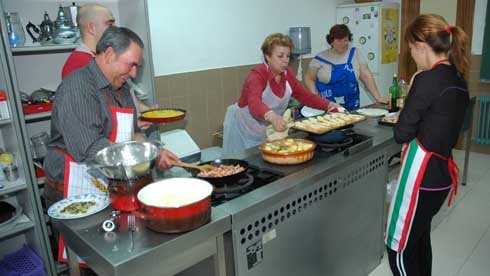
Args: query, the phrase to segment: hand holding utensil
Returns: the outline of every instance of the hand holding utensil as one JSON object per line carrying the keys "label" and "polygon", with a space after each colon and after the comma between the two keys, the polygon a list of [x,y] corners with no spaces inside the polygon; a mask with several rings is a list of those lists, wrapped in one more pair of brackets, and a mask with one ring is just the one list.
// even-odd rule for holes
{"label": "hand holding utensil", "polygon": [[213,169],[217,168],[217,167],[210,164],[198,165],[193,164],[180,161],[173,161],[173,165],[176,166],[180,167],[197,169],[203,171],[213,170]]}

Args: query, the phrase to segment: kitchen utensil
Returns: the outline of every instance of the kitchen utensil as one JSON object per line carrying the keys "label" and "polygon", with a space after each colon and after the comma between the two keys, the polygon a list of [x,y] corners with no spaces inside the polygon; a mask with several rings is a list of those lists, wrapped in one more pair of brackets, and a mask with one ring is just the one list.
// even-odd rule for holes
{"label": "kitchen utensil", "polygon": [[91,181],[100,191],[104,193],[107,192],[107,189],[104,184],[103,184],[96,178],[92,178]]}
{"label": "kitchen utensil", "polygon": [[148,185],[141,189],[138,194],[138,198],[140,209],[132,213],[138,217],[144,219],[147,227],[152,230],[165,233],[176,233],[185,232],[197,228],[206,223],[210,220],[211,210],[211,194],[213,190],[212,185],[203,180],[192,178],[169,178]]}
{"label": "kitchen utensil", "polygon": [[211,170],[216,168],[215,166],[208,164],[201,165],[197,165],[190,163],[179,161],[174,161],[172,165],[185,168],[189,168],[196,169],[203,171]]}
{"label": "kitchen utensil", "polygon": [[101,228],[106,232],[112,232],[117,231],[119,225],[118,220],[120,216],[120,211],[114,210],[112,211],[111,212],[111,217],[103,222]]}
{"label": "kitchen utensil", "polygon": [[[316,145],[314,142],[305,139],[291,138],[286,138],[264,143],[259,146],[260,151],[262,152],[262,156],[265,161],[276,164],[285,165],[298,164],[306,162],[313,158]],[[299,147],[300,144],[306,144],[311,145],[304,149]],[[279,150],[274,150],[278,147],[279,147]],[[278,146],[276,147],[272,145],[274,145]]]}
{"label": "kitchen utensil", "polygon": [[244,168],[244,170],[235,174],[225,176],[221,177],[202,177],[198,176],[200,170],[196,169],[189,169],[194,177],[204,180],[208,181],[217,187],[235,183],[236,181],[244,177],[249,166],[248,162],[243,160],[235,159],[214,159],[216,160],[205,162],[198,165],[211,165],[217,167],[221,165],[238,165]]}
{"label": "kitchen utensil", "polygon": [[54,39],[54,43],[59,44],[71,44],[75,43],[78,38],[77,33],[72,27],[69,19],[66,17],[65,12],[63,8],[60,3],[60,5],[58,11],[58,15],[56,20],[55,22],[55,26],[56,28],[53,34]]}
{"label": "kitchen utensil", "polygon": [[108,189],[110,201],[113,208],[117,210],[126,212],[131,211],[138,209],[138,205],[137,196],[138,192],[146,185],[153,182],[152,176],[150,173],[146,175],[135,179],[108,179]]}
{"label": "kitchen utensil", "polygon": [[46,10],[44,14],[44,19],[38,28],[36,25],[29,21],[30,22],[26,25],[26,29],[29,35],[32,39],[34,44],[35,43],[40,42],[41,44],[45,44],[52,41],[53,38],[54,24],[49,17],[49,15]]}
{"label": "kitchen utensil", "polygon": [[180,120],[184,118],[186,114],[186,111],[182,109],[172,108],[162,108],[158,109],[153,109],[143,112],[140,117],[140,120],[155,123],[165,123],[172,122]]}
{"label": "kitchen utensil", "polygon": [[130,239],[129,252],[132,252],[134,249],[134,233],[136,230],[135,216],[131,214],[129,214],[127,218],[128,220],[128,230],[130,233]]}
{"label": "kitchen utensil", "polygon": [[108,178],[120,180],[123,179],[134,179],[148,174],[153,167],[160,152],[160,148],[153,143],[149,142],[130,141],[111,145],[99,151],[96,155],[93,160],[87,162],[90,167],[97,168]]}
{"label": "kitchen utensil", "polygon": [[24,46],[25,40],[25,35],[23,27],[22,23],[21,25],[19,14],[16,12],[6,12],[5,15],[6,22],[9,39],[9,43],[11,47],[20,47]]}
{"label": "kitchen utensil", "polygon": [[4,232],[17,224],[14,222],[22,215],[23,211],[23,207],[17,204],[12,204],[9,202],[4,201],[0,201],[0,233]]}

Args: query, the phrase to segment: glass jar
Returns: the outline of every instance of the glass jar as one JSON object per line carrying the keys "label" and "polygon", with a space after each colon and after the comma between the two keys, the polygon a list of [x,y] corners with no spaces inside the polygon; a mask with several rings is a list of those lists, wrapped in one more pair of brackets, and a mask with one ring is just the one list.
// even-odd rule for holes
{"label": "glass jar", "polygon": [[42,132],[35,135],[34,135],[30,138],[32,143],[34,152],[37,159],[41,159],[45,157],[47,153],[47,146],[49,142],[49,136],[46,132]]}
{"label": "glass jar", "polygon": [[9,38],[9,42],[11,47],[20,47],[24,46],[25,40],[25,35],[23,26],[21,23],[20,18],[17,12],[7,12],[6,14],[5,12],[5,17],[7,25],[7,29]]}

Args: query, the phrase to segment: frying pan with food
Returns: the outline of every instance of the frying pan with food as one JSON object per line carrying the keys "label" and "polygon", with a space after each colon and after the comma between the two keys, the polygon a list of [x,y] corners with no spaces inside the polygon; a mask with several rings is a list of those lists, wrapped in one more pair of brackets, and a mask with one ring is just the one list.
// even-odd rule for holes
{"label": "frying pan with food", "polygon": [[226,184],[233,184],[245,176],[246,173],[249,166],[248,162],[243,160],[235,159],[215,159],[215,160],[202,163],[198,164],[201,165],[209,164],[217,167],[221,165],[234,165],[232,166],[238,165],[244,168],[244,170],[234,174],[221,177],[202,177],[198,176],[200,170],[196,169],[187,168],[187,170],[191,172],[194,177],[208,181],[212,184],[218,187],[223,186]]}

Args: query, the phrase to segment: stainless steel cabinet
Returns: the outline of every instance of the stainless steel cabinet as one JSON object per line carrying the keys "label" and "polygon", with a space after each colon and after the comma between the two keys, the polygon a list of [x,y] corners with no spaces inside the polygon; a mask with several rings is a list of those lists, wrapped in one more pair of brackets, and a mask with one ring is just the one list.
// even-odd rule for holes
{"label": "stainless steel cabinet", "polygon": [[[50,121],[50,112],[24,115],[20,98],[20,91],[29,94],[33,91],[40,88],[55,90],[61,80],[61,68],[70,53],[78,45],[59,45],[43,46],[33,43],[24,28],[29,21],[36,25],[41,23],[45,10],[49,13],[51,20],[55,20],[59,5],[70,6],[73,1],[55,0],[36,1],[28,0],[0,0],[0,17],[1,37],[0,90],[5,91],[7,95],[10,114],[10,119],[0,119],[0,148],[13,153],[18,167],[19,177],[15,182],[0,181],[0,199],[6,198],[22,207],[23,213],[16,221],[13,227],[3,230],[0,226],[0,258],[21,248],[23,244],[29,245],[43,260],[48,275],[56,275],[59,267],[52,255],[52,249],[49,242],[49,235],[50,229],[46,225],[47,218],[43,209],[40,195],[43,183],[42,179],[36,178],[30,139],[34,135],[44,131],[49,133]],[[118,25],[127,27],[138,33],[145,44],[144,63],[135,82],[150,94],[149,105],[156,102],[154,90],[153,72],[149,32],[149,25],[147,17],[147,0],[126,0],[104,1],[99,2],[111,9]],[[10,47],[5,12],[17,12],[26,36],[25,45],[21,47]],[[92,1],[75,1],[78,6]]]}

